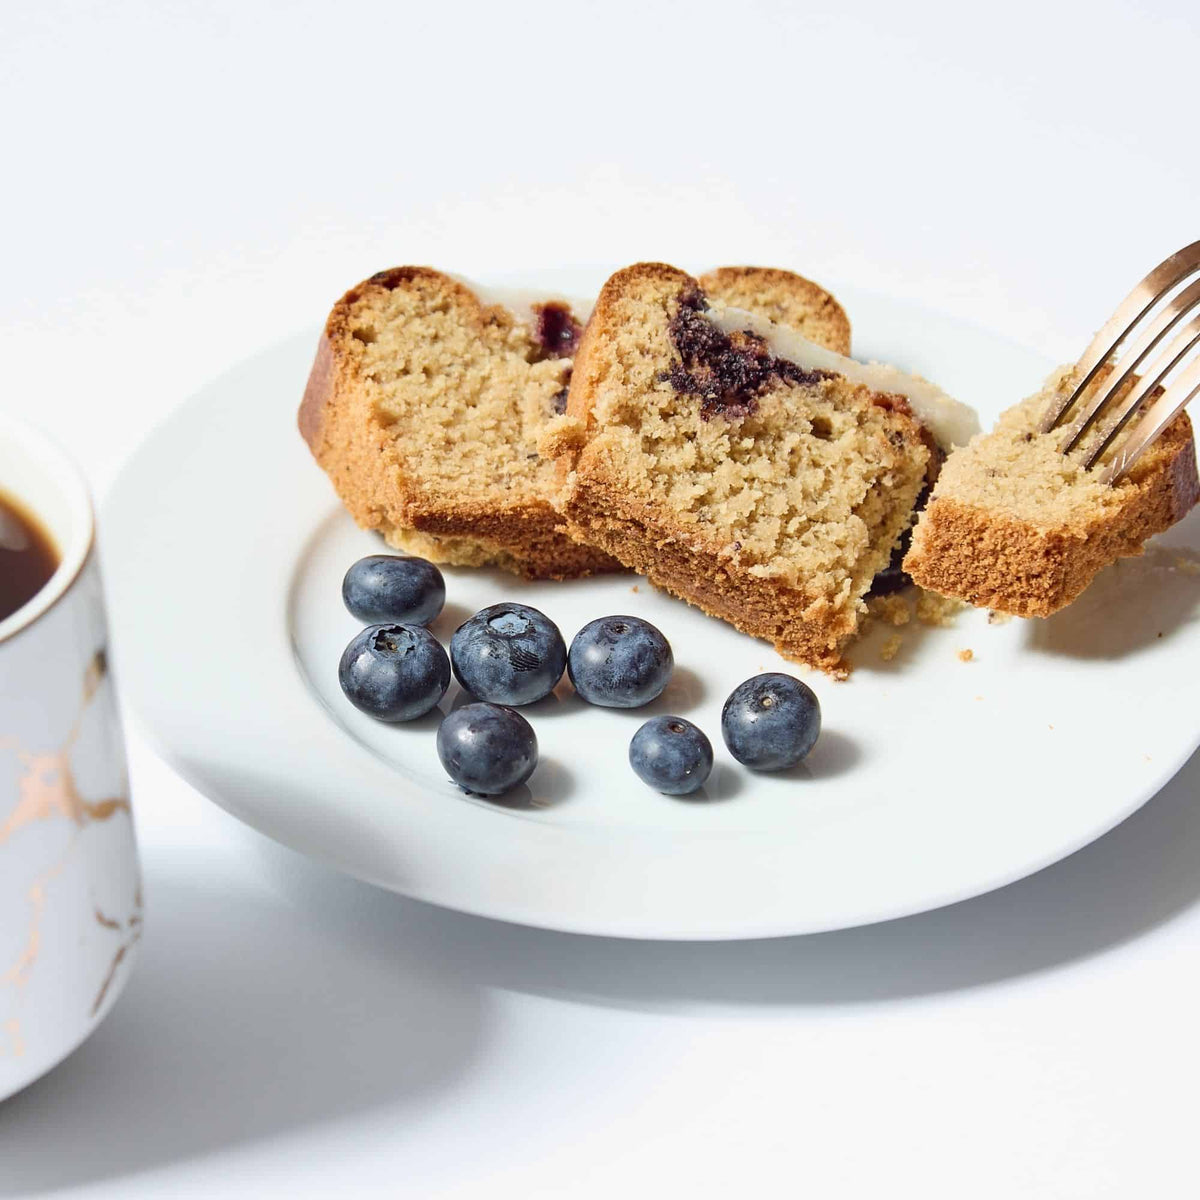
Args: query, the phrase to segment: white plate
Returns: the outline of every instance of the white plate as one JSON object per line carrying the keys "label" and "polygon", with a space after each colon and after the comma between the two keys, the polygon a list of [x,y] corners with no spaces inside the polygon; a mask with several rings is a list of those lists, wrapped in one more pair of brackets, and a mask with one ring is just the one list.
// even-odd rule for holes
{"label": "white plate", "polygon": [[[335,664],[357,625],[340,604],[340,578],[351,562],[382,544],[351,524],[295,430],[295,413],[315,344],[315,331],[271,349],[230,372],[171,414],[134,455],[108,497],[101,524],[120,684],[159,748],[188,780],[241,819],[282,842],[387,888],[452,908],[548,928],[599,934],[680,939],[743,938],[827,930],[896,917],[970,897],[1033,872],[1093,840],[1140,806],[1183,764],[1200,740],[1200,578],[1175,568],[1175,547],[1200,548],[1200,521],[1186,520],[1145,557],[1111,568],[1075,606],[1048,621],[989,625],[983,612],[964,613],[952,629],[906,628],[900,656],[884,664],[879,630],[855,652],[858,668],[846,684],[807,674],[822,700],[825,732],[807,764],[783,776],[755,776],[733,763],[719,741],[719,707],[734,685],[761,670],[793,670],[769,649],[627,575],[571,584],[524,584],[499,573],[447,570],[448,608],[433,628],[444,640],[473,610],[505,598],[535,604],[558,622],[568,640],[586,620],[617,611],[645,616],[673,643],[678,671],[666,694],[646,711],[618,712],[585,707],[563,682],[555,696],[526,711],[537,730],[543,759],[528,788],[498,804],[463,796],[446,779],[435,753],[436,713],[405,727],[379,726],[353,709],[338,691]],[[1004,405],[1035,389],[1051,363],[950,318],[842,287],[855,326],[856,352],[918,370],[978,407],[986,425]],[[669,799],[643,787],[625,761],[629,737],[649,712],[681,712],[709,731],[719,763],[701,799]],[[599,286],[600,272],[555,277],[556,286],[584,293]]]}

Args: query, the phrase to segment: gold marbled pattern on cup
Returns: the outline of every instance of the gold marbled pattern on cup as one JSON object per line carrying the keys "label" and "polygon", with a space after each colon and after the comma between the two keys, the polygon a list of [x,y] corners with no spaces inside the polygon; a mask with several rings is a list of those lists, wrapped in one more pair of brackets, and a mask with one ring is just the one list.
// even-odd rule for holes
{"label": "gold marbled pattern on cup", "polygon": [[106,655],[102,600],[96,564],[92,559],[63,598],[33,624],[0,644],[0,668],[9,686],[0,697],[0,1098],[37,1076],[87,1035],[119,993],[142,932],[142,899],[122,741]]}
{"label": "gold marbled pattern on cup", "polygon": [[[90,821],[107,821],[119,812],[128,813],[130,805],[127,796],[107,797],[97,801],[88,801],[80,794],[70,759],[71,750],[79,734],[85,712],[106,674],[106,655],[101,649],[92,657],[84,676],[80,709],[65,742],[53,751],[39,753],[21,746],[15,738],[0,736],[0,749],[7,746],[15,748],[20,771],[16,781],[18,801],[0,825],[0,847],[31,822],[55,819],[67,820],[79,829]],[[72,837],[63,856],[37,875],[28,890],[30,914],[25,945],[19,957],[0,974],[0,984],[23,985],[36,962],[41,941],[41,919],[46,901],[46,890],[65,867],[67,858],[77,845]],[[140,888],[136,907],[140,911]]]}

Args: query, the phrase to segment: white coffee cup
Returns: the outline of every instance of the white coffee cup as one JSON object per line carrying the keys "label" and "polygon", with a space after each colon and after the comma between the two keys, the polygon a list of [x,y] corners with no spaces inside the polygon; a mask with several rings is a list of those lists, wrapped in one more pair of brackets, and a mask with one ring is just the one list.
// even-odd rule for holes
{"label": "white coffee cup", "polygon": [[0,622],[0,1100],[39,1077],[77,1047],[101,1021],[126,983],[142,929],[142,898],[123,743],[107,660],[105,611],[94,543],[94,517],[86,484],[74,466],[42,433],[0,416],[0,490],[34,515],[56,545],[60,561],[51,579],[32,599]]}

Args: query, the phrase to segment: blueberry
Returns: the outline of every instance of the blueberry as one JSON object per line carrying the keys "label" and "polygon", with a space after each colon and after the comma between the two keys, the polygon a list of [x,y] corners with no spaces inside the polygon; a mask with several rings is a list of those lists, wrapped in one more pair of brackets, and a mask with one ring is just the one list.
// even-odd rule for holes
{"label": "blueberry", "polygon": [[455,631],[450,644],[450,656],[455,676],[465,689],[481,700],[508,705],[530,704],[548,695],[562,676],[566,660],[566,647],[557,626],[539,610],[519,604],[505,603],[482,609]]}
{"label": "blueberry", "polygon": [[445,651],[429,631],[419,625],[377,624],[364,629],[348,645],[342,655],[339,667],[339,681],[346,696],[355,706],[372,717],[389,722],[409,721],[430,711],[444,695],[450,680],[450,666]]}
{"label": "blueberry", "polygon": [[684,795],[694,792],[706,782],[713,765],[713,752],[709,739],[697,726],[678,716],[660,715],[647,720],[633,736],[629,749],[629,762],[636,774],[646,783],[660,792],[670,795]]}
{"label": "blueberry", "polygon": [[359,560],[350,567],[343,580],[342,595],[346,608],[359,620],[369,623],[397,623],[427,625],[441,612],[445,599],[445,585],[440,569],[422,558],[387,555],[372,555]]}
{"label": "blueberry", "polygon": [[637,617],[615,615],[595,620],[584,626],[574,638],[568,654],[568,672],[578,694],[589,703],[605,707],[632,708],[643,706],[660,695],[669,681],[673,670],[673,656],[669,643],[656,627]]}
{"label": "blueberry", "polygon": [[820,733],[821,715],[818,698],[806,684],[786,674],[766,672],[742,683],[731,693],[722,710],[722,733],[727,746],[735,759],[752,769],[766,771],[786,769],[798,763],[811,751]]}
{"label": "blueberry", "polygon": [[437,733],[437,749],[440,760],[454,782],[467,792],[485,795],[498,795],[526,781],[534,771],[538,761],[537,738],[529,722],[513,709],[489,703],[471,703],[454,710],[442,721]]}

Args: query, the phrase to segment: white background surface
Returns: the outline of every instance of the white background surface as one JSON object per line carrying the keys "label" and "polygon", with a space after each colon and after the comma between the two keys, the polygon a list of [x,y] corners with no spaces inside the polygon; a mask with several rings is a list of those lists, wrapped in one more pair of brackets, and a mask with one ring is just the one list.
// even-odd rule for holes
{"label": "white background surface", "polygon": [[[961,314],[1065,360],[1123,291],[1161,256],[1198,236],[1193,87],[1200,13],[1189,3],[960,5],[609,4],[604,6],[158,4],[7,5],[0,19],[0,104],[5,127],[0,215],[2,403],[49,426],[82,461],[100,494],[150,423],[221,369],[320,317],[342,288],[385,264],[420,260],[470,273],[561,261],[760,261],[797,267],[835,288],[840,278]],[[132,731],[130,750],[147,877],[148,932],[137,974],[105,1027],[62,1068],[0,1109],[0,1195],[171,1196],[251,1195],[571,1196],[1106,1197],[1193,1195],[1200,824],[1197,763],[1113,835],[1041,875],[974,902],[889,925],[808,939],[728,945],[629,944],[528,931],[428,909],[335,877],[244,830],[173,777]]]}

